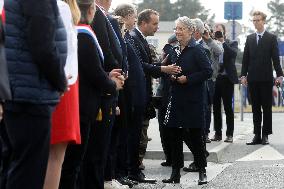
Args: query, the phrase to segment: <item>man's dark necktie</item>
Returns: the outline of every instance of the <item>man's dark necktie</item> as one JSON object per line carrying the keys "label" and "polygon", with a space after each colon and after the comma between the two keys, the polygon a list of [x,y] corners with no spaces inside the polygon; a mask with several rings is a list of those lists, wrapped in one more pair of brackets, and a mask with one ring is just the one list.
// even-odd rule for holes
{"label": "man's dark necktie", "polygon": [[258,35],[258,45],[262,37],[261,35]]}

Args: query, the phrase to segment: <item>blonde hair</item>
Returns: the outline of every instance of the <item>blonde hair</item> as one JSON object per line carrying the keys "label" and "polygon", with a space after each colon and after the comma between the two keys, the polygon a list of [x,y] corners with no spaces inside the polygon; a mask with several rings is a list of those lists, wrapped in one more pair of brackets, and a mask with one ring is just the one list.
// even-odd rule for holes
{"label": "blonde hair", "polygon": [[260,11],[255,11],[254,13],[253,11],[253,16],[260,16],[263,18],[261,19],[265,21],[267,16],[266,14]]}
{"label": "blonde hair", "polygon": [[69,5],[71,12],[73,20],[73,24],[76,25],[80,22],[81,13],[76,0],[62,0],[65,2]]}
{"label": "blonde hair", "polygon": [[136,12],[136,8],[131,4],[121,4],[119,5],[118,5],[114,11],[114,14],[118,16],[120,16],[124,18],[125,18],[129,15],[135,14]]}

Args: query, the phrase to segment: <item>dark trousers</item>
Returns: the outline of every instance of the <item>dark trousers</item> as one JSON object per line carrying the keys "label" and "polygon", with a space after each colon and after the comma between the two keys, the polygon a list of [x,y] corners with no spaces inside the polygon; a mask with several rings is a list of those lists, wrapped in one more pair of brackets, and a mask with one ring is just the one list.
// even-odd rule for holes
{"label": "dark trousers", "polygon": [[[125,149],[126,149],[127,144],[126,139],[121,138],[120,135],[124,133],[120,131],[127,127],[127,108],[128,102],[126,99],[125,89],[119,92],[118,100],[118,104],[116,105],[116,102],[113,108],[113,112],[115,112],[117,106],[120,108],[120,115],[116,115],[114,119],[114,121],[111,133],[111,139],[108,153],[106,166],[105,169],[105,181],[110,181],[113,179],[121,177],[119,173],[116,171],[117,167],[117,160],[121,160],[116,158],[121,155],[125,157],[126,157],[126,150],[123,155],[118,153],[118,148],[119,146],[120,150]],[[125,165],[126,160],[126,158],[124,162]]]}
{"label": "dark trousers", "polygon": [[273,84],[272,80],[267,82],[249,82],[249,90],[251,97],[252,108],[253,116],[254,130],[254,134],[261,136],[262,113],[261,108],[263,111],[263,121],[262,134],[266,134],[267,135],[272,134],[272,90]]}
{"label": "dark trousers", "polygon": [[5,125],[4,121],[3,119],[1,123],[0,121],[0,189],[5,188],[5,187],[7,180],[8,169],[11,152],[12,149],[10,144],[9,141]]}
{"label": "dark trousers", "polygon": [[120,178],[125,177],[128,175],[127,160],[127,150],[128,142],[127,144],[128,138],[128,129],[130,128],[120,128],[119,131],[119,136],[117,148],[117,152],[116,161],[115,178]]}
{"label": "dark trousers", "polygon": [[83,188],[104,189],[104,169],[106,162],[108,148],[110,140],[111,127],[110,126],[111,120],[110,109],[112,106],[113,101],[111,99],[102,100],[104,105],[102,109],[103,121],[95,121],[92,119],[80,115],[80,123],[81,141],[81,145],[74,145],[70,144],[67,148],[64,161],[62,168],[62,172],[59,189],[85,189]]}
{"label": "dark trousers", "polygon": [[111,131],[112,128],[104,123],[100,122],[95,126],[93,132],[90,133],[90,135],[89,146],[88,144],[86,155],[83,161],[83,185],[82,189],[86,188],[99,189],[103,189],[104,187],[104,175],[108,152],[110,143]]}
{"label": "dark trousers", "polygon": [[172,168],[175,169],[179,169],[183,167],[184,165],[183,147],[183,131],[185,131],[181,128],[168,128],[170,132],[169,138],[170,140],[171,150]]}
{"label": "dark trousers", "polygon": [[142,126],[141,133],[139,149],[139,158],[140,164],[141,164],[143,160],[146,153],[146,151],[148,143],[148,131],[150,119],[144,117],[143,121],[142,122],[143,128]]}
{"label": "dark trousers", "polygon": [[208,80],[206,83],[207,89],[207,93],[205,99],[206,97],[205,108],[205,133],[207,136],[210,132],[211,119],[212,107],[213,101],[215,90],[215,82],[211,80]]}
{"label": "dark trousers", "polygon": [[[93,125],[94,130],[90,134],[90,138],[89,143],[87,147],[86,155],[83,160],[82,183],[82,189],[88,188],[97,189],[104,189],[104,174],[107,158],[107,156],[110,144],[111,137],[111,133],[115,115],[114,110],[115,99],[106,98],[102,101],[104,105],[103,105],[102,109],[103,117],[102,121],[96,121],[95,125]],[[111,108],[112,110],[112,114],[110,114]]]}
{"label": "dark trousers", "polygon": [[212,110],[211,105],[212,104],[205,104],[204,107],[205,111],[204,109],[205,113],[205,125],[204,132],[205,130],[205,135],[208,135],[210,132],[211,116],[211,111],[212,113],[211,108]]}
{"label": "dark trousers", "polygon": [[164,125],[164,121],[167,108],[168,107],[161,107],[158,111],[158,115],[159,129],[161,141],[162,146],[165,156],[166,161],[170,163],[172,162],[171,157],[171,149],[170,136],[170,132],[169,128]]}
{"label": "dark trousers", "polygon": [[90,137],[90,133],[94,131],[93,124],[91,120],[86,119],[81,116],[80,119],[80,127],[81,141],[81,145],[79,145],[69,144],[66,150],[65,154],[64,163],[63,161],[61,176],[59,189],[76,189],[80,188],[78,180],[79,180],[79,174],[80,176],[82,162],[86,152]]}
{"label": "dark trousers", "polygon": [[52,109],[49,105],[44,105],[37,106],[31,105],[18,105],[17,106],[18,111],[15,112],[10,109],[4,111],[5,123],[5,131],[1,133],[5,135],[2,139],[4,139],[3,144],[6,147],[11,147],[8,165],[6,165],[6,172],[0,176],[5,178],[1,178],[2,182],[4,179],[6,182],[2,184],[1,189],[39,189],[43,187],[47,166],[49,152],[50,140],[51,115]]}
{"label": "dark trousers", "polygon": [[130,174],[134,175],[139,173],[140,170],[139,169],[140,162],[139,161],[139,148],[141,136],[141,131],[143,126],[142,121],[143,123],[143,108],[136,108],[134,107],[128,122],[129,124],[129,128],[128,130],[129,132],[127,144],[128,144],[128,166],[129,174]]}
{"label": "dark trousers", "polygon": [[215,92],[213,101],[214,121],[214,128],[216,133],[214,134],[219,135],[223,136],[222,135],[222,116],[221,105],[221,101],[223,101],[224,108],[226,116],[226,123],[227,127],[226,136],[233,136],[234,128],[234,115],[232,101],[233,96],[234,92],[234,84],[230,81],[228,77],[224,75],[219,75],[216,80],[215,87]]}
{"label": "dark trousers", "polygon": [[114,121],[114,125],[113,127],[111,132],[111,136],[109,148],[107,157],[107,161],[106,164],[104,177],[105,181],[110,181],[115,178],[116,161],[117,155],[117,149],[120,137],[119,139],[119,136],[121,127],[119,125],[115,125],[116,124]]}
{"label": "dark trousers", "polygon": [[183,139],[186,145],[188,146],[192,153],[194,158],[194,161],[197,167],[201,168],[205,168],[207,166],[206,153],[207,155],[206,148],[206,144],[204,138],[204,129],[202,128],[189,128],[187,129],[183,129]]}

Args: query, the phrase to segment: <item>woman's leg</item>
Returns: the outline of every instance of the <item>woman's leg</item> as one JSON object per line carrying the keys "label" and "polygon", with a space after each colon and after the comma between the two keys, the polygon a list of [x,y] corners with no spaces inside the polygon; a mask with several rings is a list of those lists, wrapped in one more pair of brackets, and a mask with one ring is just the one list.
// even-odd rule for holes
{"label": "woman's leg", "polygon": [[183,134],[182,136],[183,129],[179,128],[169,128],[171,134],[170,135],[170,140],[172,151],[171,155],[172,161],[172,172],[170,177],[171,178],[162,180],[162,182],[167,183],[179,183],[180,181],[180,168],[182,168],[184,159],[183,158]]}
{"label": "woman's leg", "polygon": [[65,153],[68,143],[66,142],[62,143],[60,143],[51,145],[50,150],[48,162],[48,165],[45,180],[43,189],[58,189],[59,185],[59,181],[60,181],[62,165],[64,160]]}

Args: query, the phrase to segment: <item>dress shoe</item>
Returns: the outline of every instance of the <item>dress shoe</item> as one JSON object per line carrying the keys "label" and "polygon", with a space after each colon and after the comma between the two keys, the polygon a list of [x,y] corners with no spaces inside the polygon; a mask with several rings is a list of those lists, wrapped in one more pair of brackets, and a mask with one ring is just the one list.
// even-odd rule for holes
{"label": "dress shoe", "polygon": [[124,178],[126,179],[134,185],[138,185],[139,183],[139,182],[132,180],[131,180],[126,177]]}
{"label": "dress shoe", "polygon": [[165,183],[180,183],[180,179],[181,175],[180,176],[180,171],[179,167],[178,169],[173,168],[172,171],[171,175],[169,179],[163,179],[162,182]]}
{"label": "dress shoe", "polygon": [[167,161],[163,162],[162,161],[161,166],[162,166],[166,167],[171,166],[171,163]]}
{"label": "dress shoe", "polygon": [[[136,185],[140,184],[136,181],[128,179],[128,177],[123,177],[123,179],[124,179],[129,182],[130,182],[134,185]],[[144,177],[145,177],[145,176],[144,175]]]}
{"label": "dress shoe", "polygon": [[206,149],[205,154],[206,158],[210,155],[208,151]]}
{"label": "dress shoe", "polygon": [[201,168],[199,172],[199,176],[198,185],[208,184],[206,183],[208,183],[207,180],[206,170],[204,167],[202,170]]}
{"label": "dress shoe", "polygon": [[248,142],[245,144],[249,145],[253,145],[262,144],[262,141],[260,136],[259,135],[255,135],[251,142]]}
{"label": "dress shoe", "polygon": [[109,181],[105,181],[104,184],[104,189],[129,189],[129,186],[128,185],[124,185],[119,182],[118,181],[113,179],[114,180]]}
{"label": "dress shoe", "polygon": [[145,177],[145,176],[141,171],[140,173],[134,174],[132,174],[128,175],[128,179],[132,181],[137,181],[139,183],[147,183],[154,184],[158,181],[154,179],[149,179]]}
{"label": "dress shoe", "polygon": [[229,143],[233,143],[233,137],[231,136],[227,136],[225,140],[223,141]]}
{"label": "dress shoe", "polygon": [[[120,177],[122,178],[117,178],[116,180],[123,185],[127,185],[130,189],[131,188],[135,185],[133,181],[130,180],[125,177]],[[136,182],[137,184],[139,183],[137,182]]]}
{"label": "dress shoe", "polygon": [[268,135],[263,135],[262,138],[262,143],[261,141],[262,145],[266,145],[269,144],[268,137]]}
{"label": "dress shoe", "polygon": [[152,141],[152,138],[147,138],[148,141]]}
{"label": "dress shoe", "polygon": [[183,171],[188,172],[199,172],[199,168],[196,166],[195,162],[192,162],[191,165],[190,163],[188,167],[184,167],[183,170]]}
{"label": "dress shoe", "polygon": [[212,139],[211,137],[211,141],[221,141],[222,140],[222,136],[220,135],[216,135],[216,133],[213,137]]}
{"label": "dress shoe", "polygon": [[139,166],[140,171],[141,170],[145,170],[145,167],[143,163],[141,162]]}
{"label": "dress shoe", "polygon": [[210,140],[208,135],[206,135],[205,138],[205,142],[207,143],[211,143],[211,140]]}

